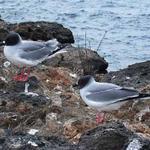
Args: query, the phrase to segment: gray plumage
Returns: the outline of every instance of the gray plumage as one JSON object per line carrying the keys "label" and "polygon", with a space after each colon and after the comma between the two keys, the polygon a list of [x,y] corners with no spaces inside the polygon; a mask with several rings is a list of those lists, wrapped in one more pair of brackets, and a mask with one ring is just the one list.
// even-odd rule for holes
{"label": "gray plumage", "polygon": [[22,40],[22,39],[19,34],[15,33],[16,32],[11,32],[8,36],[5,41],[4,54],[9,61],[16,65],[23,66],[34,66],[40,63],[50,56],[54,56],[55,55],[53,54],[67,52],[60,49],[65,48],[60,46],[62,45],[55,39],[45,42],[32,41]]}
{"label": "gray plumage", "polygon": [[129,88],[125,88],[111,83],[104,83],[96,82],[92,76],[87,75],[80,78],[78,82],[78,86],[80,87],[80,94],[85,103],[90,106],[100,111],[109,111],[118,109],[124,104],[128,101],[135,99],[141,99],[139,98],[145,99],[149,98],[150,100],[150,94],[142,94],[137,91],[137,90]]}

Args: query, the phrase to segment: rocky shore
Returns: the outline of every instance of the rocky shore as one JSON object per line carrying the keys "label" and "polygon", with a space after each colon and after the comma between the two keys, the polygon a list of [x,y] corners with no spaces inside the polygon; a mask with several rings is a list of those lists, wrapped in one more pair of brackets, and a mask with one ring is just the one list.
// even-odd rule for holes
{"label": "rocky shore", "polygon": [[[28,83],[18,82],[13,81],[12,77],[17,71],[17,67],[10,65],[6,65],[6,59],[3,55],[3,47],[0,47],[0,149],[8,150],[9,149],[15,150],[30,149],[40,149],[44,150],[52,149],[69,150],[73,149],[85,150],[83,149],[96,150],[127,149],[150,150],[150,110],[149,112],[150,101],[144,101],[135,103],[129,102],[119,110],[106,114],[106,122],[102,125],[96,125],[95,118],[96,111],[88,107],[82,100],[77,89],[74,89],[72,85],[76,82],[80,75],[89,74],[94,75],[97,81],[103,81],[115,83],[124,86],[131,86],[142,92],[150,93],[150,61],[145,62],[132,65],[125,69],[115,72],[107,72],[108,63],[95,52],[89,49],[73,47],[71,44],[74,40],[71,30],[64,28],[61,24],[46,22],[29,22],[16,24],[7,23],[1,19],[0,24],[0,41],[4,40],[9,31],[12,30],[19,32],[24,39],[41,40],[48,40],[56,37],[61,43],[67,44],[67,53],[60,54],[50,60],[49,59],[36,67],[32,68],[31,76],[29,79]],[[24,91],[27,86],[29,91]]]}

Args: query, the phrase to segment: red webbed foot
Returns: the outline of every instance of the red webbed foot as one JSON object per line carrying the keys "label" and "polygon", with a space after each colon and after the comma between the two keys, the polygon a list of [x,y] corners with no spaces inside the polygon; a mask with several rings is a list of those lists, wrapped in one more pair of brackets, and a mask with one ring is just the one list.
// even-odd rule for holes
{"label": "red webbed foot", "polygon": [[96,123],[99,124],[103,123],[105,118],[105,114],[103,113],[97,113],[96,116]]}
{"label": "red webbed foot", "polygon": [[24,74],[19,74],[21,75],[17,75],[13,77],[13,80],[17,81],[21,81],[24,82],[28,80],[28,75]]}
{"label": "red webbed foot", "polygon": [[28,76],[30,75],[30,69],[29,67],[26,73],[25,70],[26,66],[24,66],[21,71],[21,73],[13,77],[13,80],[18,81],[20,81],[24,82],[28,80]]}

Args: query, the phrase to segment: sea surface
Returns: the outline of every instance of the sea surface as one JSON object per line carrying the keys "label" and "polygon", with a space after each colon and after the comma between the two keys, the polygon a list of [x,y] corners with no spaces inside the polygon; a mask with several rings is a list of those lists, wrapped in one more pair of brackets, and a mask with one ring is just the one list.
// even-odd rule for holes
{"label": "sea surface", "polygon": [[[98,49],[98,53],[106,59],[109,63],[109,70],[118,70],[126,67],[131,64],[148,60],[150,60],[150,0],[86,0],[0,0],[0,12],[1,18],[7,21],[12,22],[37,21],[41,20],[54,22],[52,21],[58,22],[71,29],[74,35],[76,41],[75,43],[77,46],[91,48],[94,50]],[[100,47],[98,46],[101,40],[103,39],[100,45]]]}

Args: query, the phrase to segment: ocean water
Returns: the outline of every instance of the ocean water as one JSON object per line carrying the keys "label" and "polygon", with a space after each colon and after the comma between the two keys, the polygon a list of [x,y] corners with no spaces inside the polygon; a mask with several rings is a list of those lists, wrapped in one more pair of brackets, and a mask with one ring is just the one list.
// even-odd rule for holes
{"label": "ocean water", "polygon": [[150,0],[143,0],[145,1],[137,0],[31,0],[0,0],[0,12],[1,18],[7,21],[12,22],[37,21],[41,20],[58,22],[71,29],[74,35],[75,39],[75,45],[85,47],[91,48],[96,51],[105,31],[107,32],[97,52],[106,59],[109,63],[109,70],[118,70],[126,67],[131,64],[148,60],[150,60]]}

